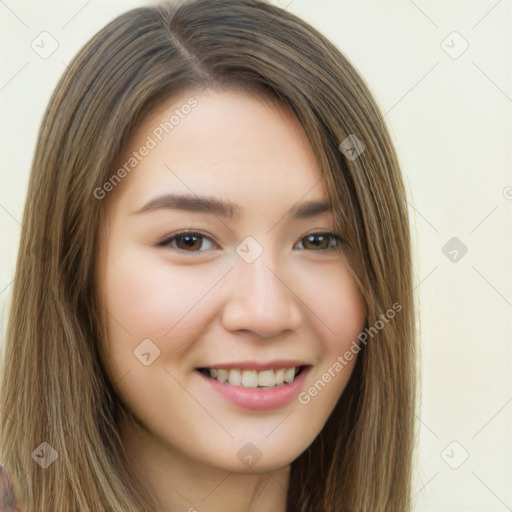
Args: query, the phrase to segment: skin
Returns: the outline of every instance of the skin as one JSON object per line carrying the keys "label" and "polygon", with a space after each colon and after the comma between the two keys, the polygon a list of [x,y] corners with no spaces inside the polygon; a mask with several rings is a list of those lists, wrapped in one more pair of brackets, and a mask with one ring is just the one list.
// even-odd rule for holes
{"label": "skin", "polygon": [[[138,127],[121,156],[121,163],[144,144],[155,128],[193,95],[199,104],[107,195],[108,206],[105,224],[101,232],[97,287],[108,316],[108,340],[105,347],[112,359],[103,362],[117,395],[132,415],[120,419],[121,434],[135,472],[157,499],[159,510],[215,512],[284,512],[291,463],[309,446],[322,429],[346,385],[355,363],[355,357],[306,406],[295,399],[284,407],[268,411],[254,411],[235,405],[216,392],[196,371],[197,367],[232,361],[294,359],[313,365],[303,389],[310,388],[349,347],[363,328],[366,314],[365,302],[341,250],[333,238],[317,247],[305,238],[307,234],[333,232],[333,218],[330,211],[305,219],[289,219],[285,214],[298,202],[327,198],[316,159],[300,123],[285,106],[273,106],[259,98],[232,91],[190,91],[157,109]],[[229,200],[244,208],[238,220],[205,213],[163,208],[136,214],[147,202],[165,192],[206,195]],[[237,245],[251,235],[264,251],[250,264],[236,253]],[[161,354],[147,367],[134,354],[134,350],[147,338],[159,348]],[[258,448],[262,458],[251,468],[243,464],[236,454],[249,441]],[[190,248],[179,237],[165,247],[156,244],[183,230],[200,231],[203,236]]]}

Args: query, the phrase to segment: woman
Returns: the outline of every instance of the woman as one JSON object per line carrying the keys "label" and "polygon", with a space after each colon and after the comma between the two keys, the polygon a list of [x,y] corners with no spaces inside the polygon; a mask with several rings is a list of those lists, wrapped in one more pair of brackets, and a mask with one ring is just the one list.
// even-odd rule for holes
{"label": "woman", "polygon": [[396,156],[378,108],[359,74],[339,51],[310,25],[286,11],[257,0],[194,0],[131,10],[106,26],[78,53],[57,86],[42,123],[28,192],[2,367],[1,461],[16,484],[16,495],[21,511],[144,511],[167,510],[303,512],[409,510],[414,408],[414,371],[413,312],[409,232],[405,193]]}

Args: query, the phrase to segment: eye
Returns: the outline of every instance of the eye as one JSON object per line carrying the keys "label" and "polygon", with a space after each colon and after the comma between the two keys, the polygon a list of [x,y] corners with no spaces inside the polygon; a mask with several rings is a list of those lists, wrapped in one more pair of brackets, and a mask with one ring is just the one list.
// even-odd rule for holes
{"label": "eye", "polygon": [[[163,240],[156,245],[160,247],[169,247],[178,251],[191,253],[196,252],[202,252],[214,248],[215,245],[210,238],[200,232],[187,231],[175,234]],[[324,232],[308,234],[299,241],[300,249],[318,251],[322,251],[340,248],[342,240],[340,236],[335,233]],[[207,247],[204,249],[205,241]]]}
{"label": "eye", "polygon": [[301,239],[300,243],[301,242],[306,241],[301,248],[308,250],[321,250],[336,249],[340,247],[342,240],[340,236],[335,233],[327,233],[314,233],[307,235]]}
{"label": "eye", "polygon": [[206,241],[212,245],[212,247],[207,247],[206,250],[211,249],[214,245],[211,239],[200,233],[188,231],[179,233],[165,239],[158,243],[157,246],[164,247],[170,247],[183,252],[204,252],[201,250],[197,250],[204,246],[203,242]]}

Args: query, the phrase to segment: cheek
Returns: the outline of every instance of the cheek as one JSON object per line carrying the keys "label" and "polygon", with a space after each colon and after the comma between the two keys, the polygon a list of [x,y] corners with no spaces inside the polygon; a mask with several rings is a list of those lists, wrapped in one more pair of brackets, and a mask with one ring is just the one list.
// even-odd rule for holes
{"label": "cheek", "polygon": [[307,388],[298,398],[300,403],[306,407],[312,418],[323,418],[318,423],[318,429],[322,427],[322,423],[334,408],[345,388],[354,368],[359,351],[357,337],[364,328],[366,322],[367,310],[364,297],[347,265],[324,270],[330,276],[324,275],[316,281],[325,285],[322,289],[318,288],[316,293],[311,297],[314,310],[317,315],[317,322],[325,335],[322,339],[321,350],[321,359],[308,380]]}
{"label": "cheek", "polygon": [[366,304],[362,293],[356,284],[356,280],[346,263],[340,265],[327,265],[316,272],[314,277],[308,281],[309,291],[304,296],[308,298],[311,309],[314,313],[320,328],[325,334],[323,350],[325,354],[330,354],[347,348],[364,327],[367,314]]}
{"label": "cheek", "polygon": [[[204,298],[219,279],[218,272],[204,272],[197,266],[175,266],[138,253],[134,250],[125,250],[110,263],[103,283],[105,308],[108,313],[108,348],[114,365],[112,378],[116,381],[128,372],[139,371],[150,368],[154,369],[161,366],[180,365],[184,362],[194,341],[211,321],[212,312]],[[145,353],[148,346],[152,352],[151,357],[157,357],[150,367],[142,367],[141,361],[135,358],[142,346]]]}
{"label": "cheek", "polygon": [[[157,259],[147,252],[127,248],[117,252],[116,257],[109,261],[103,284],[105,309],[108,313],[108,348],[111,358],[105,365],[119,397],[140,418],[156,418],[157,424],[165,424],[167,417],[161,400],[164,395],[166,403],[181,404],[183,410],[187,410],[195,404],[172,377],[177,367],[187,373],[190,365],[187,357],[195,340],[211,320],[211,313],[207,301],[201,301],[219,279],[217,272],[204,272],[197,266],[177,266],[163,261],[161,256]],[[149,352],[151,362],[146,366],[139,358],[143,352]],[[173,428],[177,430],[184,429],[187,422],[183,421]]]}
{"label": "cheek", "polygon": [[116,264],[111,266],[106,283],[107,294],[106,301],[108,311],[128,332],[144,336],[154,335],[161,337],[173,329],[181,326],[182,322],[187,322],[187,317],[194,314],[194,309],[218,280],[218,276],[197,266],[178,266],[149,258],[145,262],[133,251],[133,255],[127,255],[116,260]]}

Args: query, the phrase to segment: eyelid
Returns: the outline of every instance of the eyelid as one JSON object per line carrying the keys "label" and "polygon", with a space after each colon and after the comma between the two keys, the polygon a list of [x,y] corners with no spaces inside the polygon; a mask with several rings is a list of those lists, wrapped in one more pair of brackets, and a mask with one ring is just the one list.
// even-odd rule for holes
{"label": "eyelid", "polygon": [[[194,230],[184,230],[169,235],[164,237],[161,241],[155,245],[159,247],[164,247],[169,246],[172,241],[181,236],[186,236],[188,235],[193,236],[197,236],[201,238],[207,239],[215,245],[219,246],[212,238],[212,237],[200,231]],[[206,251],[186,251],[178,249],[173,249],[181,253],[200,253]]]}
{"label": "eyelid", "polygon": [[[168,247],[172,241],[181,236],[189,235],[207,239],[215,245],[218,245],[211,236],[196,230],[183,230],[166,236],[159,242],[155,245],[159,247]],[[329,236],[337,240],[338,244],[334,247],[330,247],[327,249],[322,249],[317,251],[313,250],[309,252],[326,252],[329,250],[335,250],[340,248],[345,244],[345,240],[336,232],[326,230],[322,231],[317,229],[303,235],[299,240],[300,243],[305,238],[312,235]],[[188,251],[175,248],[171,248],[182,254],[189,254],[207,252],[206,250]],[[308,251],[308,249],[299,249],[301,250]]]}
{"label": "eyelid", "polygon": [[[330,247],[326,249],[315,251],[309,251],[312,252],[327,252],[329,249],[332,250],[340,249],[345,244],[345,240],[338,233],[331,231],[320,231],[316,230],[306,234],[299,239],[299,243],[305,238],[311,235],[325,236],[329,236],[337,241],[337,245],[334,247]],[[304,250],[308,249],[301,249]]]}

